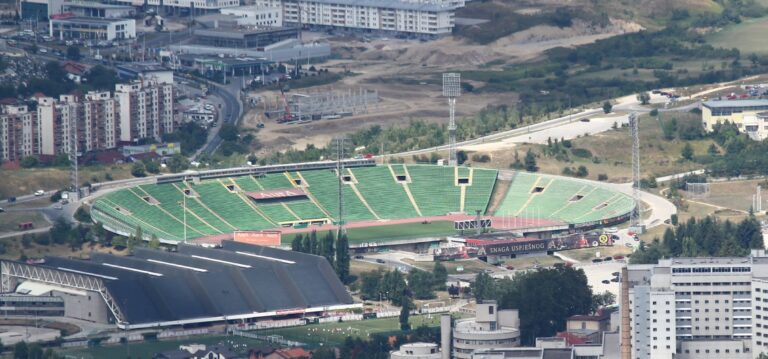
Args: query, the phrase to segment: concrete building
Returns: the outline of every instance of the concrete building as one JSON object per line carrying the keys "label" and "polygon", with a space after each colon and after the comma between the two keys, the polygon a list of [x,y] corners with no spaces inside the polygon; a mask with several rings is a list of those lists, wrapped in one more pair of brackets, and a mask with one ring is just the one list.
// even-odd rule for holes
{"label": "concrete building", "polygon": [[[738,100],[716,101],[707,101],[702,104],[702,123],[706,131],[712,131],[717,123],[722,124],[728,122],[736,124],[740,131],[745,131],[745,117],[755,118],[760,113],[768,111],[768,100],[760,99],[755,100]],[[765,126],[768,126],[768,122],[763,122],[760,126],[762,131],[766,131]],[[750,121],[750,126],[758,125],[754,121]],[[757,129],[753,128],[749,131],[756,131]]]}
{"label": "concrete building", "polygon": [[199,0],[175,0],[171,1],[167,0],[148,0],[145,2],[141,0],[113,0],[117,3],[135,6],[142,6],[144,5],[164,11],[183,12],[187,12],[197,14],[216,12],[224,8],[241,6],[239,0],[207,0],[203,1]]}
{"label": "concrete building", "polygon": [[60,40],[67,40],[74,39],[85,40],[108,41],[128,39],[134,39],[136,36],[136,27],[134,19],[117,19],[81,17],[70,17],[62,16],[50,20],[49,25],[49,35],[55,39]]}
{"label": "concrete building", "polygon": [[300,24],[312,27],[320,27],[341,28],[366,32],[381,31],[392,32],[413,35],[437,36],[450,34],[455,24],[454,14],[456,9],[464,6],[464,1],[390,0],[383,1],[329,0],[304,0],[298,1],[276,0],[256,0],[256,5],[262,7],[269,7],[280,6],[283,10],[283,21],[287,24]]}
{"label": "concrete building", "polygon": [[62,7],[62,13],[71,13],[78,17],[99,18],[109,19],[130,18],[134,17],[136,14],[136,7],[124,5],[104,4],[97,2],[84,1],[86,2],[65,2]]}
{"label": "concrete building", "polygon": [[101,92],[94,91],[86,93],[82,106],[81,124],[79,126],[79,150],[82,152],[114,148],[118,147],[119,135],[119,118],[118,103],[111,95],[109,91]]}
{"label": "concrete building", "polygon": [[0,158],[5,162],[12,162],[19,161],[25,157],[35,155],[39,152],[39,147],[37,139],[39,130],[38,125],[38,120],[36,112],[28,109],[27,105],[19,104],[10,104],[0,107]]}
{"label": "concrete building", "polygon": [[283,27],[282,10],[280,7],[243,6],[242,6],[237,7],[222,9],[220,14],[235,16],[239,25],[246,25],[264,27]]}
{"label": "concrete building", "polygon": [[[468,359],[472,357],[472,353],[477,350],[518,347],[520,343],[519,318],[517,310],[498,310],[496,301],[485,301],[477,304],[475,318],[456,321],[454,325],[450,328],[450,320],[441,322],[441,328],[444,358],[448,352],[452,358],[463,359]],[[446,333],[450,333],[450,339],[445,337]],[[447,346],[451,346],[451,350],[447,350]]]}
{"label": "concrete building", "polygon": [[65,153],[69,153],[71,147],[75,144],[72,140],[75,136],[74,132],[77,127],[77,120],[80,113],[78,104],[74,95],[61,95],[58,100],[50,97],[38,97],[37,115],[39,120],[39,134],[38,141],[40,149],[38,155],[53,156]]}
{"label": "concrete building", "polygon": [[249,26],[223,27],[205,29],[195,29],[193,33],[195,42],[202,45],[217,47],[236,48],[262,48],[289,39],[295,39],[298,35],[298,30],[295,28],[272,28],[266,27],[262,28]]}
{"label": "concrete building", "polygon": [[399,350],[390,352],[390,359],[441,359],[442,356],[437,344],[431,343],[409,343],[401,346]]}
{"label": "concrete building", "polygon": [[768,305],[768,260],[765,251],[757,250],[748,258],[681,258],[660,260],[658,265],[632,265],[628,267],[629,299],[631,311],[632,357],[636,359],[653,358],[755,358],[762,352],[768,352]]}
{"label": "concrete building", "polygon": [[115,97],[119,105],[120,142],[135,142],[144,138],[151,138],[161,142],[163,134],[173,132],[176,126],[173,113],[174,91],[172,84],[160,83],[153,81],[139,81],[131,83],[116,85]]}
{"label": "concrete building", "polygon": [[22,0],[20,3],[20,17],[24,20],[43,20],[48,18],[55,14],[61,13],[63,8],[64,0]]}

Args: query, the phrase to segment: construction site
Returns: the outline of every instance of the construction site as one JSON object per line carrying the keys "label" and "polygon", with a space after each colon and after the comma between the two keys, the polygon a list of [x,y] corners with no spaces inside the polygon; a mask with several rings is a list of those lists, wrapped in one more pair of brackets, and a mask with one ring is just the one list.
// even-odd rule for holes
{"label": "construction site", "polygon": [[265,117],[269,119],[274,119],[279,123],[307,123],[311,121],[338,119],[344,117],[368,113],[370,106],[377,106],[379,99],[378,92],[360,88],[356,90],[349,89],[345,91],[321,90],[299,93],[286,94],[283,90],[272,102],[268,99],[264,99]]}

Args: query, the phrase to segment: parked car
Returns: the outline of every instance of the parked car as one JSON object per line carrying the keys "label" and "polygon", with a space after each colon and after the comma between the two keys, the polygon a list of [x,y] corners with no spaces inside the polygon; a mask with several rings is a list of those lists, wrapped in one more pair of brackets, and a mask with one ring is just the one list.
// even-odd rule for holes
{"label": "parked car", "polygon": [[604,261],[612,261],[613,259],[613,257],[609,256],[607,257],[606,258],[605,256]]}
{"label": "parked car", "polygon": [[610,281],[608,280],[602,280],[601,282],[604,284],[610,284]]}
{"label": "parked car", "polygon": [[507,270],[514,270],[514,266],[508,265],[505,267]]}
{"label": "parked car", "polygon": [[376,259],[377,264],[378,263],[381,263],[382,264],[386,262],[382,259]]}
{"label": "parked car", "polygon": [[360,255],[356,255],[355,254],[354,259],[364,259],[364,256]]}
{"label": "parked car", "polygon": [[16,202],[16,197],[8,197],[7,201],[8,203],[12,203]]}
{"label": "parked car", "polygon": [[33,194],[36,196],[42,196],[46,193],[42,190],[38,190]]}
{"label": "parked car", "polygon": [[604,261],[600,258],[596,258],[591,261],[594,263],[600,263]]}
{"label": "parked car", "polygon": [[614,260],[622,260],[626,257],[619,255],[615,256],[614,255]]}
{"label": "parked car", "polygon": [[1,206],[0,208],[0,213],[6,212],[5,211]]}
{"label": "parked car", "polygon": [[613,272],[612,275],[614,276],[618,276],[621,274],[618,272]]}

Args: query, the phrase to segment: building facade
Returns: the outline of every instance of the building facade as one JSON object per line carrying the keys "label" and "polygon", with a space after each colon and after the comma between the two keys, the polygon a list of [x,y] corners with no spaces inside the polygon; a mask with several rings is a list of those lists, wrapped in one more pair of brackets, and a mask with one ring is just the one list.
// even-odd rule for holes
{"label": "building facade", "polygon": [[[746,132],[745,125],[745,119],[754,118],[760,113],[768,111],[768,100],[758,99],[754,100],[738,100],[716,101],[707,101],[702,104],[702,122],[704,129],[708,132],[712,131],[717,124],[723,124],[727,122],[734,124],[739,128],[739,131]],[[768,122],[763,122],[759,124],[765,132],[765,126],[768,126]],[[749,125],[752,126],[756,125],[752,119]],[[757,131],[757,128],[752,128],[748,131]]]}
{"label": "building facade", "polygon": [[424,343],[418,342],[414,343],[404,344],[400,346],[399,350],[390,352],[390,359],[441,359],[442,355],[437,344],[431,343]]}
{"label": "building facade", "polygon": [[57,99],[43,96],[37,97],[37,110],[31,110],[25,105],[0,105],[0,157],[4,161],[16,162],[28,156],[54,156],[68,153],[76,149],[78,154],[115,148],[145,138],[161,141],[163,135],[174,131],[178,125],[173,114],[174,98],[173,85],[151,81],[142,81],[126,84],[117,84],[114,97],[109,91],[92,91],[81,97],[70,95],[62,95]]}
{"label": "building facade", "polygon": [[132,6],[122,5],[104,4],[97,2],[85,1],[87,2],[67,2],[63,4],[63,13],[71,13],[78,17],[101,18],[111,18],[115,19],[122,18],[133,18],[136,14],[136,9]]}
{"label": "building facade", "polygon": [[768,352],[768,305],[768,258],[765,251],[760,250],[745,258],[681,258],[660,260],[658,265],[630,265],[628,270],[632,344],[632,357],[636,359],[655,358],[756,358],[761,352]]}
{"label": "building facade", "polygon": [[222,9],[220,14],[236,16],[238,25],[244,25],[264,27],[283,27],[282,10],[280,7],[243,6],[242,6],[237,7]]}
{"label": "building facade", "polygon": [[[496,301],[484,301],[477,304],[475,318],[459,320],[453,325],[451,342],[452,352],[452,358],[463,359],[469,359],[476,350],[500,348],[518,347],[520,343],[519,318],[518,310],[498,310]],[[447,328],[441,328],[442,332]]]}
{"label": "building facade", "polygon": [[116,85],[115,96],[119,106],[120,130],[120,142],[135,142],[144,138],[151,138],[161,142],[163,134],[173,132],[176,126],[173,113],[173,99],[174,93],[172,84],[149,81],[139,81],[131,83]]}
{"label": "building facade", "polygon": [[113,19],[101,18],[79,17],[59,17],[57,18],[52,18],[49,23],[49,35],[53,38],[59,40],[68,40],[72,39],[85,40],[108,41],[130,39],[136,38],[136,27],[134,19]]}
{"label": "building facade", "polygon": [[25,157],[30,156],[37,155],[39,150],[39,144],[37,140],[38,134],[38,121],[36,112],[29,110],[26,105],[5,105],[0,108],[0,158],[4,161],[14,162],[19,161]]}
{"label": "building facade", "polygon": [[269,7],[280,6],[283,11],[283,21],[288,24],[299,24],[312,26],[344,28],[366,31],[388,31],[407,34],[427,35],[434,36],[450,34],[455,24],[455,10],[464,6],[464,1],[427,1],[389,0],[381,2],[369,1],[339,0],[302,0],[298,1],[280,0],[256,0],[256,5],[263,7]]}

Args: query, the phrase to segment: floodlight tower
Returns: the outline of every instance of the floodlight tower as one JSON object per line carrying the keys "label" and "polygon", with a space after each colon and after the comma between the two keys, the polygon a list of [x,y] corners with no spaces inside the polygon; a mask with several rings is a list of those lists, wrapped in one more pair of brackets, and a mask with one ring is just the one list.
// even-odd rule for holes
{"label": "floodlight tower", "polygon": [[633,200],[635,205],[630,218],[630,226],[634,227],[639,225],[641,221],[640,206],[640,157],[639,134],[638,123],[639,121],[636,113],[631,113],[629,116],[629,122],[632,139],[632,174]]}
{"label": "floodlight tower", "polygon": [[456,98],[460,96],[460,73],[443,73],[442,83],[443,85],[442,89],[443,97],[448,98],[449,110],[449,124],[448,128],[449,132],[449,166],[457,166],[456,135],[455,112]]}
{"label": "floodlight tower", "polygon": [[332,142],[333,148],[333,155],[337,161],[336,165],[338,180],[338,212],[337,217],[338,223],[337,234],[337,238],[339,238],[346,233],[344,227],[345,223],[344,214],[343,182],[343,175],[344,165],[343,161],[345,154],[345,148],[348,142],[348,140],[344,137],[335,137]]}

